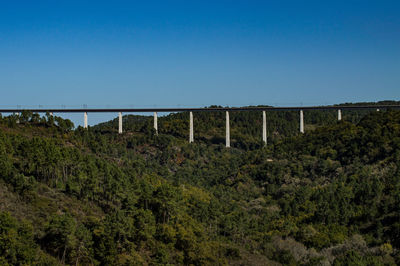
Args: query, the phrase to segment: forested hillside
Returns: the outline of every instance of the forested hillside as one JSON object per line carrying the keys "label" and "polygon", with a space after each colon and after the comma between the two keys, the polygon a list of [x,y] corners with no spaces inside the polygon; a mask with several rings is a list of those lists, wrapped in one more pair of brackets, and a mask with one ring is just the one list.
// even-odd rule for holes
{"label": "forested hillside", "polygon": [[298,134],[298,112],[268,112],[268,146],[264,148],[261,142],[261,114],[254,112],[231,113],[232,148],[224,148],[224,113],[195,113],[195,143],[188,144],[188,113],[171,114],[159,118],[159,135],[154,134],[151,117],[139,116],[124,116],[124,134],[116,134],[117,120],[86,129],[80,127],[75,130],[71,121],[48,115],[44,117],[26,112],[19,116],[1,117],[0,122],[0,265],[51,265],[64,264],[87,265],[225,265],[400,265],[400,111],[391,110],[369,111],[344,111],[343,121],[337,122],[337,113],[333,111],[311,111],[305,113],[306,134]]}

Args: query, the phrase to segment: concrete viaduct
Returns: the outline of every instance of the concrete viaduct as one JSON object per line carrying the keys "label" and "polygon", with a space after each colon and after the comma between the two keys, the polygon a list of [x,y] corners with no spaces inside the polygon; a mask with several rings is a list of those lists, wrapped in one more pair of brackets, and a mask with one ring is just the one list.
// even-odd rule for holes
{"label": "concrete viaduct", "polygon": [[317,106],[295,107],[259,107],[223,107],[201,108],[119,108],[97,109],[92,108],[70,109],[4,109],[0,109],[0,113],[20,113],[24,111],[29,111],[35,113],[50,113],[51,115],[54,113],[84,113],[84,128],[88,128],[88,113],[109,113],[113,112],[118,113],[119,121],[119,133],[123,133],[122,117],[122,113],[140,113],[153,112],[154,116],[154,129],[158,135],[158,131],[157,112],[189,112],[189,143],[194,142],[193,116],[193,112],[206,112],[225,111],[226,115],[226,147],[230,147],[230,131],[229,112],[242,111],[258,111],[262,112],[263,123],[262,128],[262,139],[265,145],[267,144],[267,122],[266,111],[298,111],[300,119],[299,124],[299,129],[300,133],[304,133],[304,116],[303,112],[307,110],[337,110],[337,118],[340,122],[342,118],[342,110],[354,110],[367,109],[379,111],[381,109],[400,109],[400,105],[361,105],[359,106],[353,105],[345,106]]}

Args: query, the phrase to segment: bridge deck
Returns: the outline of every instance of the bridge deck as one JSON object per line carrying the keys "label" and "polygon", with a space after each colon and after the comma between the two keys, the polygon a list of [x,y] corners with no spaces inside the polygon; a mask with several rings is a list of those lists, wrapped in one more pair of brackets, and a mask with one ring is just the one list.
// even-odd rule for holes
{"label": "bridge deck", "polygon": [[351,105],[347,106],[345,105],[343,106],[308,106],[286,107],[261,106],[249,107],[224,107],[202,108],[79,108],[75,109],[65,108],[46,108],[32,109],[28,108],[6,109],[0,109],[0,113],[17,113],[25,111],[30,111],[36,113],[68,113],[91,112],[101,113],[114,112],[134,113],[155,112],[183,112],[188,111],[199,112],[222,111],[288,111],[311,110],[336,110],[340,109],[344,110],[355,109],[385,109],[390,108],[395,109],[399,109],[400,105],[371,105],[359,106]]}

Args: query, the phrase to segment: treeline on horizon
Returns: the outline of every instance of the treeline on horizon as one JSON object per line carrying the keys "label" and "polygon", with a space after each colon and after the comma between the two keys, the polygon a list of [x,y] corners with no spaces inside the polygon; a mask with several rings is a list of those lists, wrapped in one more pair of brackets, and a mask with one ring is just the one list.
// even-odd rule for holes
{"label": "treeline on horizon", "polygon": [[[231,145],[238,148],[247,149],[258,149],[264,146],[262,139],[262,111],[232,111],[230,114]],[[225,144],[225,112],[221,111],[212,112],[193,112],[194,122],[194,137],[196,143],[198,141],[210,144]],[[272,142],[280,141],[284,137],[299,135],[299,111],[267,111],[267,141]],[[180,112],[158,117],[158,132],[187,140],[189,135],[189,112]],[[304,110],[304,116],[305,130],[313,130],[318,126],[334,125],[338,119],[337,110]],[[151,132],[155,133],[153,127],[153,115],[123,115],[123,131],[133,133],[147,133]],[[342,110],[342,119],[349,122],[358,123],[362,117],[369,113],[377,111],[375,109],[353,110]],[[118,117],[113,120],[96,125],[92,129],[105,133],[118,132]],[[381,101],[375,102],[347,103],[335,105],[336,106],[396,105],[400,105],[400,101]],[[221,106],[209,106],[212,107],[223,107]]]}
{"label": "treeline on horizon", "polygon": [[117,120],[84,129],[79,126],[76,130],[71,121],[55,116],[41,116],[27,112],[0,118],[0,265],[53,265],[64,264],[87,265],[164,265],[168,264],[205,265],[395,265],[400,263],[400,111],[392,110],[369,111],[363,110],[343,111],[343,121],[337,121],[336,111],[305,111],[306,134],[298,134],[298,112],[267,112],[268,144],[266,148],[261,141],[262,119],[260,112],[239,112],[231,114],[231,134],[233,148],[224,148],[225,117],[223,113],[195,113],[195,143],[188,144],[188,113],[177,113],[159,117],[159,135],[154,134],[152,117],[124,115],[124,134],[117,134]]}

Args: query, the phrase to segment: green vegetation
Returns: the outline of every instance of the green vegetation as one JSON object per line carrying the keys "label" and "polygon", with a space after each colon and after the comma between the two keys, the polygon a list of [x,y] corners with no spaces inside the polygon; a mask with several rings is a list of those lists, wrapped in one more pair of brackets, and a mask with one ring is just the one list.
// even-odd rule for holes
{"label": "green vegetation", "polygon": [[78,265],[191,265],[280,265],[394,265],[400,262],[400,111],[383,110],[379,112],[354,110],[342,113],[344,121],[336,122],[336,111],[306,111],[306,134],[298,135],[298,112],[268,112],[268,147],[263,147],[261,141],[261,114],[257,112],[231,113],[232,149],[224,148],[224,113],[195,113],[195,143],[188,144],[188,113],[180,113],[159,117],[159,135],[155,136],[152,127],[152,118],[144,116],[124,116],[124,134],[116,134],[117,121],[111,121],[85,130],[81,128],[74,129],[71,121],[48,115],[44,117],[29,113],[0,118],[0,265],[41,265],[73,264]]}

